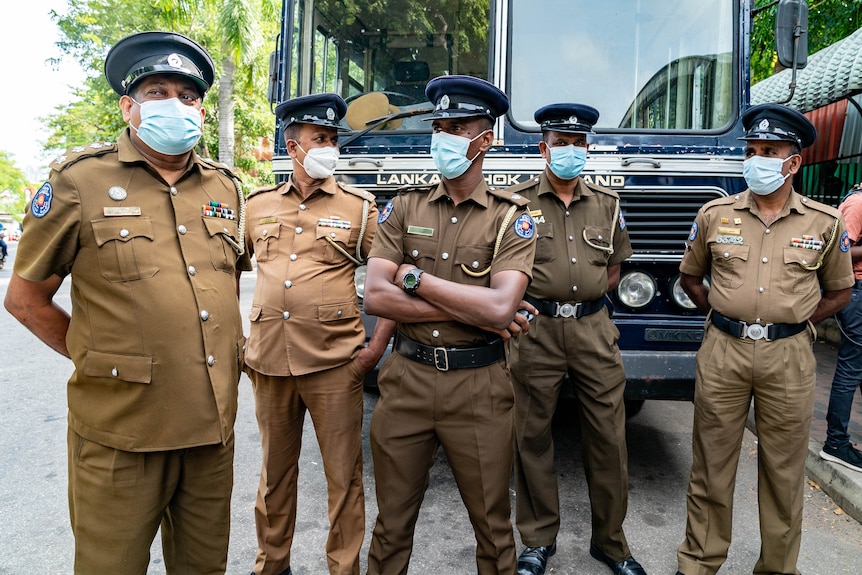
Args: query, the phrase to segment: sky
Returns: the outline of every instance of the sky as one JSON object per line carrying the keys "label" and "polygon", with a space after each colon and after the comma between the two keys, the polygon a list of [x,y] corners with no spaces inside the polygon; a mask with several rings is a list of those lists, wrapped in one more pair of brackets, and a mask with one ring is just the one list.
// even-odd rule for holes
{"label": "sky", "polygon": [[48,13],[53,9],[64,15],[67,9],[66,0],[27,0],[16,4],[13,12],[0,19],[0,52],[3,56],[2,72],[7,86],[0,91],[0,150],[10,154],[16,166],[24,172],[28,179],[37,181],[47,176],[47,165],[51,158],[42,157],[40,141],[47,140],[48,132],[37,119],[54,111],[55,106],[69,102],[72,87],[80,85],[85,77],[84,72],[69,58],[64,58],[55,70],[45,60],[62,56],[55,44],[58,38],[58,29]]}

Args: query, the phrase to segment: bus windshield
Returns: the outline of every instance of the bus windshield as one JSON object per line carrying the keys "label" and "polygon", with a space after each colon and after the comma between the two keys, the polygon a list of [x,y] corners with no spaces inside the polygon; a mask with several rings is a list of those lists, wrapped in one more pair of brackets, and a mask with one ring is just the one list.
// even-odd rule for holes
{"label": "bus windshield", "polygon": [[733,0],[541,0],[512,0],[509,27],[510,58],[508,87],[515,123],[534,130],[533,112],[543,105],[555,102],[577,102],[592,105],[600,111],[599,129],[674,130],[717,130],[728,124],[734,116],[734,33],[736,21]]}

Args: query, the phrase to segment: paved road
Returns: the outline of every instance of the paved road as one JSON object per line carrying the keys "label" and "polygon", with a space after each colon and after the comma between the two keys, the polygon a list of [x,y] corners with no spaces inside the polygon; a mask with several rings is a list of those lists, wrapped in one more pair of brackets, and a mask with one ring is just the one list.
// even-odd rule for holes
{"label": "paved road", "polygon": [[[66,429],[65,382],[72,368],[70,362],[47,349],[4,312],[0,311],[0,530],[0,575],[27,573],[62,575],[71,573],[73,542],[67,522],[65,443]],[[675,573],[675,550],[684,533],[686,487],[690,462],[691,404],[683,402],[647,402],[641,413],[629,421],[630,483],[630,509],[625,527],[634,553],[651,575]],[[443,573],[457,575],[474,573],[472,533],[443,453],[439,454],[419,522],[410,574],[421,575]],[[551,573],[558,575],[608,575],[608,569],[588,556],[589,508],[581,465],[578,436],[571,405],[562,406],[555,428],[564,516],[558,554],[551,560]],[[810,486],[806,494],[804,536],[799,566],[806,575],[831,575],[862,572],[862,526],[839,509],[818,487]],[[255,548],[253,508],[260,463],[259,436],[254,415],[250,383],[244,376],[240,386],[240,407],[238,412],[232,536],[228,574],[247,575],[253,564]],[[306,422],[306,442],[301,462],[299,519],[292,563],[295,575],[325,574],[326,498],[323,471],[310,422]],[[750,574],[759,550],[756,504],[756,437],[747,432],[741,454],[733,545],[723,574]],[[367,523],[370,531],[376,512],[371,456],[368,450],[367,431],[376,396],[366,393],[365,420]],[[243,279],[242,309],[249,310],[254,276]],[[164,574],[158,542],[154,544],[150,575]],[[0,300],[4,296],[11,268],[0,269]],[[68,282],[62,287],[57,301],[69,308]],[[364,570],[369,539],[367,535],[361,563]]]}

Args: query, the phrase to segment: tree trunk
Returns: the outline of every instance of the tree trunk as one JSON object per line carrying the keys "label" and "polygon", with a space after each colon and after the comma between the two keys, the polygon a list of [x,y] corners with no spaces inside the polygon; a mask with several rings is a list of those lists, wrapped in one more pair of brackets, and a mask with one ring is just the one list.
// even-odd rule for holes
{"label": "tree trunk", "polygon": [[232,60],[226,58],[222,62],[222,68],[219,80],[219,94],[218,98],[219,112],[219,161],[230,168],[234,168],[234,151],[235,147],[234,128],[234,113],[233,90],[234,78],[236,67]]}

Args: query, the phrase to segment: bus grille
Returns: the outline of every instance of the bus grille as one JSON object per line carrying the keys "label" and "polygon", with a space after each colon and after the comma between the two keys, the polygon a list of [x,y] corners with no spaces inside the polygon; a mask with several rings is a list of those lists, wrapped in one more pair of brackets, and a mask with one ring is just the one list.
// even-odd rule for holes
{"label": "bus grille", "polygon": [[629,190],[618,190],[621,200],[621,209],[625,218],[634,254],[671,255],[682,255],[695,217],[699,208],[707,202],[725,195],[718,189],[676,190]]}

